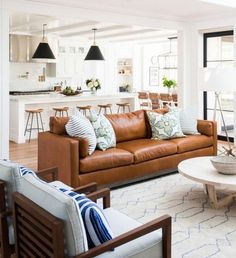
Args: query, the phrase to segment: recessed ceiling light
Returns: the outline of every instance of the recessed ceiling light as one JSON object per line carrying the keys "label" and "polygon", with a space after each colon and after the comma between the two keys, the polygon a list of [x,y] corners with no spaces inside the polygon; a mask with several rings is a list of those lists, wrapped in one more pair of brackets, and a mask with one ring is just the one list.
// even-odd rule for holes
{"label": "recessed ceiling light", "polygon": [[214,4],[224,6],[235,8],[236,8],[236,1],[234,0],[200,0],[200,1]]}

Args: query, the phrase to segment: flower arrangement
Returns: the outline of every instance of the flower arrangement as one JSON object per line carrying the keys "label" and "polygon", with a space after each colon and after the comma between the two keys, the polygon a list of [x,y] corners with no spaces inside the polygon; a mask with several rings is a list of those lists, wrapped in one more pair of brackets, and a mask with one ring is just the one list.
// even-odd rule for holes
{"label": "flower arrangement", "polygon": [[93,79],[87,79],[86,81],[86,85],[91,91],[95,91],[99,89],[101,89],[101,85],[99,80],[97,79],[91,78]]}

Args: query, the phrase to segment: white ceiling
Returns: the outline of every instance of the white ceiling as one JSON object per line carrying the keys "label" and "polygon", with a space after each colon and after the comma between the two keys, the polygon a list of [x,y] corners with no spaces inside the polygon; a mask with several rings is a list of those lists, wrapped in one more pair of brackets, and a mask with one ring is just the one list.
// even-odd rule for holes
{"label": "white ceiling", "polygon": [[93,35],[92,28],[97,28],[98,30],[96,33],[96,39],[100,41],[110,41],[114,42],[133,41],[142,41],[147,39],[152,40],[162,37],[176,36],[176,30],[171,30],[155,29],[146,27],[134,26],[123,25],[119,25],[112,23],[102,22],[90,20],[83,21],[78,19],[72,19],[38,15],[33,15],[21,13],[15,13],[10,16],[10,33],[17,34],[42,35],[42,25],[46,23],[47,24],[46,31],[46,35],[55,35],[62,38],[73,38],[78,39],[93,40]]}
{"label": "white ceiling", "polygon": [[178,21],[193,21],[205,19],[214,16],[231,15],[236,14],[236,9],[220,5],[205,2],[204,0],[137,0],[74,0],[29,0],[34,2],[41,2],[74,7],[78,7],[88,9],[104,11],[108,11],[116,13],[129,14],[151,17],[159,17],[166,18]]}
{"label": "white ceiling", "polygon": [[[42,24],[46,23],[47,27],[46,31],[47,35],[52,34],[64,38],[79,38],[88,40],[92,39],[93,34],[91,30],[94,27],[98,29],[96,39],[100,41],[110,41],[115,42],[132,41],[155,40],[161,37],[176,36],[176,30],[165,30],[161,28],[157,29],[138,26],[132,26],[125,24],[117,24],[92,20],[84,20],[52,16],[32,15],[20,13],[13,13],[10,18],[10,33],[38,35],[42,35]],[[70,6],[99,11],[106,11],[123,14],[128,14],[166,19],[174,21],[197,21],[206,19],[210,17],[236,15],[236,8],[232,8],[204,2],[208,0],[120,0],[36,0],[27,0],[33,2],[44,2],[59,5]]]}

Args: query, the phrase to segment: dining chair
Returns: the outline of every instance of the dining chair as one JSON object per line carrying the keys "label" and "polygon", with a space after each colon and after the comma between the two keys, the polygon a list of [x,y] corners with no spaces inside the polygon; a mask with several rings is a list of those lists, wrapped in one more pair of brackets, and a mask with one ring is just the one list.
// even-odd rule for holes
{"label": "dining chair", "polygon": [[160,98],[158,93],[149,93],[149,97],[151,101],[152,109],[159,109],[160,107],[160,100],[159,100]]}
{"label": "dining chair", "polygon": [[160,98],[161,106],[162,108],[169,104],[171,104],[172,99],[170,94],[168,93],[160,93]]}
{"label": "dining chair", "polygon": [[140,91],[142,92],[138,92],[138,97],[140,108],[141,109],[150,109],[151,107],[151,102],[149,98],[149,93],[144,91]]}

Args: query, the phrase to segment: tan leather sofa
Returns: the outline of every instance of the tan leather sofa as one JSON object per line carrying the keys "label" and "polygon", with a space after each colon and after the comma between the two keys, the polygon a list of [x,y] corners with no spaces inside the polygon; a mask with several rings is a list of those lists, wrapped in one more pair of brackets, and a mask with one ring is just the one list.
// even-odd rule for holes
{"label": "tan leather sofa", "polygon": [[[216,123],[212,121],[198,120],[198,127],[199,135],[189,135],[185,138],[180,138],[168,140],[152,140],[150,127],[144,109],[130,113],[106,115],[113,127],[116,135],[117,144],[116,148],[112,148],[105,151],[97,150],[90,156],[88,154],[88,140],[70,137],[66,134],[65,125],[69,118],[50,117],[50,132],[43,132],[39,134],[38,141],[38,169],[42,169],[54,166],[59,166],[59,179],[65,183],[74,187],[96,181],[101,186],[107,185],[114,186],[129,182],[134,181],[172,171],[175,171],[179,162],[185,159],[199,156],[216,155],[217,149],[217,140]],[[157,112],[166,112],[166,110],[157,110]]]}

